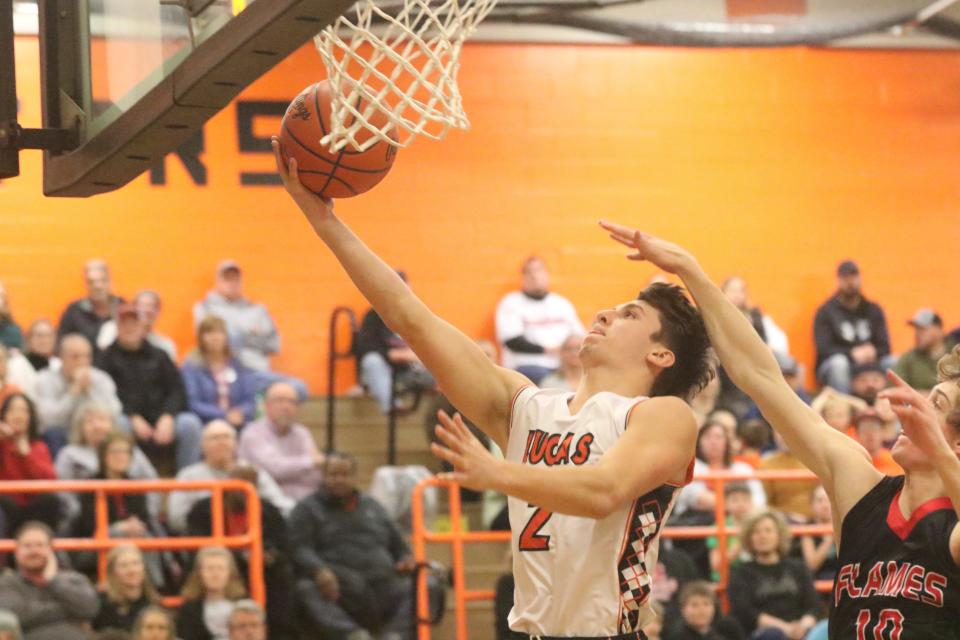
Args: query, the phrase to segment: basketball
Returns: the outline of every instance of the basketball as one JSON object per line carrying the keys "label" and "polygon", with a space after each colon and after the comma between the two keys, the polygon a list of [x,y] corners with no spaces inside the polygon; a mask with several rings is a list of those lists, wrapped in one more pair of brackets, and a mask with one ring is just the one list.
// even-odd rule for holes
{"label": "basketball", "polygon": [[[306,88],[291,102],[282,120],[279,138],[281,152],[285,160],[296,157],[300,180],[303,185],[316,194],[328,198],[346,198],[364,193],[379,183],[391,169],[397,148],[382,141],[362,152],[347,146],[336,152],[329,151],[320,141],[329,131],[331,111],[331,95],[328,81],[324,80]],[[369,122],[381,128],[387,121],[386,116],[378,111],[370,116]],[[363,143],[373,134],[362,127],[356,134],[358,143]],[[362,111],[364,105],[356,104],[357,111]]]}

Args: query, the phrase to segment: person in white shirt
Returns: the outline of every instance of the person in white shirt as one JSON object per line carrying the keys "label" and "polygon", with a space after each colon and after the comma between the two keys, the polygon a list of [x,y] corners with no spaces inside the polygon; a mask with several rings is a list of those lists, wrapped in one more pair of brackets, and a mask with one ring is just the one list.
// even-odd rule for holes
{"label": "person in white shirt", "polygon": [[[657,284],[643,290],[638,298],[598,312],[580,350],[584,373],[576,393],[538,389],[519,372],[496,366],[472,340],[433,313],[334,213],[332,200],[323,200],[300,183],[295,160],[284,162],[276,137],[272,143],[281,180],[311,226],[384,321],[405,339],[453,403],[506,453],[505,461],[494,457],[457,417],[435,431],[444,444],[433,443],[432,452],[455,467],[446,477],[474,490],[492,489],[508,494],[516,587],[511,629],[539,638],[605,638],[609,640],[643,640],[643,629],[655,616],[649,604],[661,530],[681,487],[691,477],[697,426],[688,401],[712,376],[709,344],[703,320],[679,287]],[[563,332],[556,341],[557,347],[570,331]]]}
{"label": "person in white shirt", "polygon": [[564,297],[549,291],[549,273],[543,259],[537,256],[531,256],[524,261],[522,269],[522,289],[508,294],[498,303],[495,320],[497,341],[503,346],[503,365],[518,371],[537,384],[547,375],[558,368],[560,347],[565,339],[572,334],[583,335],[585,331],[572,303]]}

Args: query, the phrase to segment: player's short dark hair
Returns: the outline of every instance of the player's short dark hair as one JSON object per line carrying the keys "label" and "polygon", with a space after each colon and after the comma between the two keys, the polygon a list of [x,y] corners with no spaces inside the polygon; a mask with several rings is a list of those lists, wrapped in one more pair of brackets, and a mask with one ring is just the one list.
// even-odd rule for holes
{"label": "player's short dark hair", "polygon": [[678,597],[678,604],[681,610],[684,608],[689,600],[696,597],[700,597],[708,599],[716,606],[716,595],[714,587],[711,582],[704,580],[695,580],[687,583],[681,588]]}
{"label": "player's short dark hair", "polygon": [[710,382],[714,375],[713,357],[707,332],[702,316],[689,300],[680,286],[662,283],[653,283],[640,292],[637,299],[645,302],[658,311],[662,328],[650,338],[665,345],[674,353],[675,361],[673,365],[661,371],[654,381],[649,396],[676,396],[689,401]]}

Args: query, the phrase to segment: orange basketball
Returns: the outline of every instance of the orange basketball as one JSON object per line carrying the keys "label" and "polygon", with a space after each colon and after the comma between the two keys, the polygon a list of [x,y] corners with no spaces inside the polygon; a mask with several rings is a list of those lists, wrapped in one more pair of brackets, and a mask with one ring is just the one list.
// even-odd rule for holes
{"label": "orange basketball", "polygon": [[[283,159],[296,158],[301,182],[310,190],[319,195],[330,198],[343,198],[362,194],[377,185],[389,172],[396,154],[396,147],[381,141],[361,153],[349,145],[333,154],[319,142],[329,132],[331,96],[328,81],[324,80],[306,88],[291,102],[282,120],[279,140]],[[369,118],[370,123],[380,128],[387,122],[386,115],[378,111]],[[374,135],[362,127],[356,134],[357,142],[362,143]],[[355,108],[362,113],[363,105],[357,104]]]}

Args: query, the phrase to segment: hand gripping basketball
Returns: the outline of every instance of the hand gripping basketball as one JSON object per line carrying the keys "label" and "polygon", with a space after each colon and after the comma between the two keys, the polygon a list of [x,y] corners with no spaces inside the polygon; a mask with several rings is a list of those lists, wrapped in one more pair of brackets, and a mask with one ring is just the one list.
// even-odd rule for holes
{"label": "hand gripping basketball", "polygon": [[307,217],[313,225],[333,218],[333,212],[334,202],[332,198],[323,198],[308,190],[300,181],[296,158],[290,158],[289,161],[285,161],[280,151],[278,138],[274,136],[271,140],[278,172],[281,178],[283,186]]}

